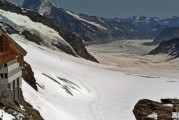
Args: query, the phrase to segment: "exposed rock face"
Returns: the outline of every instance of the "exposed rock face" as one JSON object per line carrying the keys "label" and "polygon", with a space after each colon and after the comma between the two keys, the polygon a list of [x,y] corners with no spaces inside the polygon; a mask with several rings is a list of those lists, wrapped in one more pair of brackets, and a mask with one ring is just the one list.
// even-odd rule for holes
{"label": "exposed rock face", "polygon": [[[64,30],[60,27],[58,27],[49,19],[45,17],[44,17],[37,13],[32,11],[21,9],[21,8],[14,5],[14,4],[7,2],[9,1],[4,0],[0,0],[0,9],[2,9],[6,11],[9,11],[24,15],[29,17],[32,21],[41,23],[51,28],[52,28],[58,32],[62,37],[63,38],[70,44],[78,55],[85,58],[86,59],[97,62],[97,60],[88,53],[81,39],[75,34],[68,32]],[[34,39],[38,38],[37,36],[31,33],[29,35],[28,31],[26,31],[22,34],[24,34],[26,38],[30,38],[30,41],[33,41],[39,44],[39,39],[37,40]],[[69,49],[66,49],[68,48],[64,46],[64,47],[58,44],[55,47],[68,53],[74,55],[72,51],[69,51]],[[12,30],[11,28],[10,30]],[[72,38],[74,39],[71,39]],[[77,45],[79,46],[76,46]]]}
{"label": "exposed rock face", "polygon": [[25,8],[29,7],[25,5],[32,4],[33,4],[31,7],[31,9],[36,10],[34,11],[38,10],[38,8],[42,3],[43,0],[32,0],[28,1],[24,1],[23,4]]}
{"label": "exposed rock face", "polygon": [[179,57],[179,38],[175,39],[174,39],[166,41],[161,42],[160,45],[149,53],[150,54],[154,55],[155,54],[168,54],[172,56],[174,58],[175,58]]}
{"label": "exposed rock face", "polygon": [[23,34],[27,40],[28,39],[30,41],[35,42],[35,43],[40,45],[41,41],[41,38],[38,36],[37,35],[25,30],[26,31],[22,32],[22,36]]}
{"label": "exposed rock face", "polygon": [[4,24],[1,20],[0,23],[0,29],[4,30],[6,33],[11,34],[18,34],[19,32],[12,27],[7,24]]}
{"label": "exposed rock face", "polygon": [[36,90],[37,90],[36,81],[35,77],[34,76],[34,72],[32,70],[31,66],[27,63],[26,62],[22,69],[22,77],[30,86]]}
{"label": "exposed rock face", "polygon": [[169,106],[165,106],[161,103],[145,99],[141,100],[135,105],[133,112],[137,120],[155,120],[154,118],[150,117],[151,114],[156,113],[157,117],[157,120],[172,120],[172,116],[173,108]]}
{"label": "exposed rock face", "polygon": [[16,102],[6,99],[3,99],[3,97],[0,101],[0,109],[2,109],[6,112],[10,114],[15,117],[16,120],[43,120],[43,119],[38,111],[33,108],[30,104],[25,101],[23,97],[22,93],[21,91],[21,96],[20,101]]}
{"label": "exposed rock face", "polygon": [[179,99],[173,99],[167,98],[169,99],[161,99],[161,102],[164,104],[179,104]]}
{"label": "exposed rock face", "polygon": [[159,43],[165,41],[171,40],[172,39],[179,38],[179,27],[170,27],[165,29],[158,35],[158,36],[154,41],[154,42]]}
{"label": "exposed rock face", "polygon": [[76,53],[82,57],[88,59],[86,60],[91,60],[95,62],[98,62],[97,59],[96,59],[90,54],[88,52],[85,47],[85,46],[81,40],[80,37],[79,37],[75,34],[74,33],[70,33],[70,35],[68,36],[64,36],[64,38],[71,46],[75,46],[73,47]]}

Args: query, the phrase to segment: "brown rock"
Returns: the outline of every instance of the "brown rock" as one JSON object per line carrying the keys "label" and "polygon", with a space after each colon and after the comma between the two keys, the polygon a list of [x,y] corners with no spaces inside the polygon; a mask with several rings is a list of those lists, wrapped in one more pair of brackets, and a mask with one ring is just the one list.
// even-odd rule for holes
{"label": "brown rock", "polygon": [[161,99],[161,102],[164,104],[179,104],[179,100],[177,99],[172,99],[169,98],[165,99]]}
{"label": "brown rock", "polygon": [[10,114],[15,117],[15,120],[44,120],[40,114],[39,111],[35,110],[32,105],[31,105],[27,102],[25,101],[21,90],[20,94],[21,96],[20,101],[13,101],[8,99],[2,98],[0,101],[0,109],[2,109],[9,114]]}
{"label": "brown rock", "polygon": [[173,112],[179,112],[179,104],[174,104],[173,107]]}
{"label": "brown rock", "polygon": [[34,76],[34,72],[33,72],[31,67],[26,61],[25,64],[22,68],[22,77],[30,86],[31,84],[31,88],[32,87],[36,90],[38,90],[36,84],[36,80]]}
{"label": "brown rock", "polygon": [[152,120],[152,118],[148,118],[148,115],[152,114],[153,112],[157,113],[158,117],[158,119],[156,120],[172,120],[172,114],[173,108],[169,106],[163,106],[161,103],[145,99],[141,100],[135,105],[133,112],[137,120]]}

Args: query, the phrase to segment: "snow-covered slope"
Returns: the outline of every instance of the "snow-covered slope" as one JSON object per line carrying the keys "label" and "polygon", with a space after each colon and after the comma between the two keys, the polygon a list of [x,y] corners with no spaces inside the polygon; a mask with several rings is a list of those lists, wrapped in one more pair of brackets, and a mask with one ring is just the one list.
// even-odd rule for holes
{"label": "snow-covered slope", "polygon": [[107,30],[107,28],[106,28],[101,25],[97,23],[93,22],[80,18],[80,16],[71,12],[67,11],[66,10],[67,13],[79,20],[87,23],[95,26],[100,29]]}
{"label": "snow-covered slope", "polygon": [[131,75],[126,74],[116,71],[107,70],[97,67],[97,63],[93,63],[95,67],[83,64],[78,63],[71,59],[64,58],[63,55],[59,56],[51,51],[41,47],[33,44],[25,40],[21,36],[15,35],[10,36],[17,41],[22,47],[28,51],[28,53],[25,59],[32,66],[37,82],[39,85],[39,92],[37,92],[30,87],[27,83],[23,82],[22,89],[25,100],[32,104],[35,109],[39,110],[39,111],[45,120],[135,120],[134,116],[132,112],[134,106],[139,99],[146,98],[156,100],[167,97],[174,98],[178,98],[178,90],[179,82],[169,82],[172,81],[177,81],[177,80],[166,78],[159,78],[143,76]]}
{"label": "snow-covered slope", "polygon": [[10,114],[6,113],[5,111],[0,109],[0,119],[3,120],[14,120],[16,118]]}
{"label": "snow-covered slope", "polygon": [[66,48],[71,50],[75,55],[75,52],[71,46],[70,45],[70,44],[65,41],[58,33],[58,32],[53,29],[46,26],[41,23],[37,23],[32,21],[31,19],[26,16],[21,15],[16,13],[5,11],[0,9],[0,17],[2,22],[7,24],[16,30],[22,33],[25,31],[29,31],[30,33],[34,34],[39,37],[40,40],[41,38],[41,44],[43,44],[53,49],[57,49],[56,45],[57,46],[62,46],[66,47]]}

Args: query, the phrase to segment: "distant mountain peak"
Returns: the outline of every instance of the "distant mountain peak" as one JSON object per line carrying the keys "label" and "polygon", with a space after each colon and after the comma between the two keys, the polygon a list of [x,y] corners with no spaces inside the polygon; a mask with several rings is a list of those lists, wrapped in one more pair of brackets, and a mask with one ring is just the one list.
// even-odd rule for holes
{"label": "distant mountain peak", "polygon": [[52,4],[45,0],[24,0],[24,1],[21,6],[22,6],[27,9],[29,9],[34,11],[38,11],[38,13],[42,15],[46,14],[50,14],[51,9],[52,5]]}

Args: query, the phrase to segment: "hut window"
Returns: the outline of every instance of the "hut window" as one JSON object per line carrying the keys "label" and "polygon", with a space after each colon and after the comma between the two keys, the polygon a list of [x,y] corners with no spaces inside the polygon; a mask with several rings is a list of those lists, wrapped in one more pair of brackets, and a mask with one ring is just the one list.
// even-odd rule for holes
{"label": "hut window", "polygon": [[0,76],[1,74],[1,78],[3,78],[3,74],[1,72]]}
{"label": "hut window", "polygon": [[5,79],[8,77],[6,72],[5,75]]}
{"label": "hut window", "polygon": [[4,64],[4,67],[7,67],[7,64]]}

